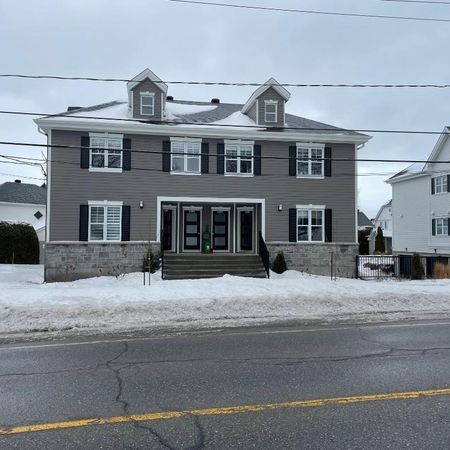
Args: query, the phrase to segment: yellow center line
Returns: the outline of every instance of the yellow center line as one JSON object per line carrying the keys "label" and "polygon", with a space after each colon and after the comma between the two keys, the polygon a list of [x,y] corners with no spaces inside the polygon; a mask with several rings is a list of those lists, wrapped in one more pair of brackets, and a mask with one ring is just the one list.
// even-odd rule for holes
{"label": "yellow center line", "polygon": [[360,403],[365,402],[389,400],[402,400],[422,398],[450,395],[450,388],[427,390],[392,393],[330,398],[273,403],[210,408],[161,412],[154,412],[124,416],[117,416],[106,418],[94,418],[50,423],[34,424],[0,428],[0,435],[10,435],[42,431],[47,431],[90,426],[95,425],[113,424],[162,420],[178,418],[192,415],[197,416],[204,416],[225,415],[283,409],[305,408],[332,405]]}

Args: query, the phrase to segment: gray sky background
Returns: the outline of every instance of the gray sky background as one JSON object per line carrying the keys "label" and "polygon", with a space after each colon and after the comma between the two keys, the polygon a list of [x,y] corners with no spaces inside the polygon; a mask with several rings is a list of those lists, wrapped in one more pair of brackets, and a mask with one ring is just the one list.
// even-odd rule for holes
{"label": "gray sky background", "polygon": [[[74,0],[0,1],[0,73],[47,74],[130,78],[149,66],[162,80],[190,80],[263,82],[273,75],[279,82],[312,83],[450,83],[449,45],[450,39],[450,23],[366,19],[229,9],[173,3],[163,0]],[[292,96],[287,106],[288,112],[343,127],[361,129],[374,128],[428,130],[440,130],[449,123],[450,90],[424,89],[384,89],[290,88]],[[126,98],[126,86],[122,83],[107,83],[0,79],[0,109],[45,112],[51,113],[65,110],[68,105],[86,106],[105,101]],[[234,3],[281,7],[366,13],[450,18],[450,5],[426,5],[386,2],[378,0],[235,0]],[[438,136],[373,134],[373,138],[360,152],[359,157],[376,158],[427,158]],[[224,102],[245,102],[254,87],[170,86],[168,93],[178,99],[207,100],[217,96]],[[390,187],[383,182],[388,176],[359,176],[359,205],[372,218],[381,204],[390,199]],[[31,118],[0,115],[0,140],[46,143],[45,138],[39,134]],[[40,169],[1,163],[0,182],[13,180],[21,176],[41,177]],[[397,172],[404,164],[359,164],[360,173]],[[41,150],[0,146],[0,154],[40,157]]]}

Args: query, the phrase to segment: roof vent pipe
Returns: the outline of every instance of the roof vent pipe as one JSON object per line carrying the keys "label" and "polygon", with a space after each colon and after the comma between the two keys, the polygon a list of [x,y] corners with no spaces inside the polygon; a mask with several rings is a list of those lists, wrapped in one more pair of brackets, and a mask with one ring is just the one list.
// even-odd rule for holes
{"label": "roof vent pipe", "polygon": [[21,180],[20,179],[16,179],[15,182],[16,183],[21,183]]}
{"label": "roof vent pipe", "polygon": [[174,99],[174,97],[172,96],[167,96],[166,99],[168,101],[173,101]]}
{"label": "roof vent pipe", "polygon": [[218,104],[220,103],[220,99],[216,98],[212,98],[211,101],[212,104]]}

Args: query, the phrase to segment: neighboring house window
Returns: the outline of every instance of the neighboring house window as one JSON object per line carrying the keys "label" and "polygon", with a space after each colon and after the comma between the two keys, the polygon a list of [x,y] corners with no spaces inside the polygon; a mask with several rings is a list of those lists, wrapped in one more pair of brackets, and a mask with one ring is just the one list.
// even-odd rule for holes
{"label": "neighboring house window", "polygon": [[445,174],[444,176],[440,176],[433,178],[435,185],[435,194],[443,193],[445,192],[446,193],[448,189],[447,182],[447,177]]}
{"label": "neighboring house window", "polygon": [[118,136],[110,135],[91,135],[90,138],[90,169],[118,170],[122,170],[122,150],[123,140],[122,135]]}
{"label": "neighboring house window", "polygon": [[297,144],[297,177],[322,177],[324,174],[324,146],[319,144],[314,144],[307,146],[303,144]]}
{"label": "neighboring house window", "polygon": [[436,220],[435,218],[436,234],[438,236],[448,236],[448,221],[450,221],[446,218],[437,218]]}
{"label": "neighboring house window", "polygon": [[171,140],[171,172],[178,173],[201,173],[201,140],[195,140],[185,139],[183,140]]}
{"label": "neighboring house window", "polygon": [[225,142],[225,174],[234,175],[253,175],[253,154],[254,142]]}
{"label": "neighboring house window", "polygon": [[277,122],[277,112],[278,102],[276,101],[270,100],[266,100],[265,103],[265,122]]}
{"label": "neighboring house window", "polygon": [[34,216],[38,221],[43,215],[40,211],[36,211],[36,214],[35,212]]}
{"label": "neighboring house window", "polygon": [[121,221],[122,205],[89,205],[89,241],[121,241]]}
{"label": "neighboring house window", "polygon": [[155,97],[154,93],[142,93],[140,94],[141,106],[140,104],[141,111],[141,115],[145,115],[152,116],[154,115],[154,101]]}
{"label": "neighboring house window", "polygon": [[297,211],[297,242],[311,241],[324,242],[324,209],[302,209],[298,208]]}

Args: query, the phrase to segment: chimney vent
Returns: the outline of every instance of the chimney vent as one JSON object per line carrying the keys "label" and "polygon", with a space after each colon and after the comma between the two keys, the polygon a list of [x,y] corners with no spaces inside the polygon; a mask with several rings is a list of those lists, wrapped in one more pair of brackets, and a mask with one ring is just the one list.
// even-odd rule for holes
{"label": "chimney vent", "polygon": [[220,99],[218,98],[212,98],[211,101],[212,104],[218,104],[220,103]]}
{"label": "chimney vent", "polygon": [[174,99],[174,97],[172,96],[167,96],[166,99],[168,101],[173,101]]}
{"label": "chimney vent", "polygon": [[16,179],[15,182],[16,183],[21,183],[21,180],[20,179]]}

